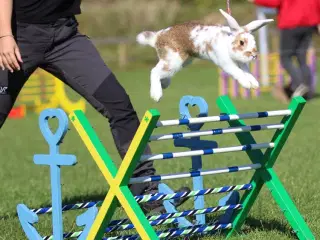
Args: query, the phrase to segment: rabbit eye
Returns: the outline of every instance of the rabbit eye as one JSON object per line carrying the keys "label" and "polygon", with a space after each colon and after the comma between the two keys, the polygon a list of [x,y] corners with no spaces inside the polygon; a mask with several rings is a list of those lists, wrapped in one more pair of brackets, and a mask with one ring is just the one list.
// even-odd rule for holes
{"label": "rabbit eye", "polygon": [[240,45],[243,46],[244,45],[244,41],[240,40]]}

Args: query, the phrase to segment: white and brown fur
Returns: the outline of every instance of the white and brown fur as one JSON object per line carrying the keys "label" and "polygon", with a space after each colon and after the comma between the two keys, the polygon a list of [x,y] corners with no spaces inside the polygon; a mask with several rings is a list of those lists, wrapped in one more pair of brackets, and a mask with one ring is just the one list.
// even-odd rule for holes
{"label": "white and brown fur", "polygon": [[255,41],[252,32],[269,23],[273,19],[263,20],[257,20],[250,23],[243,27],[240,27],[236,20],[222,10],[219,10],[227,20],[229,27],[225,26],[205,25],[198,22],[189,22],[173,26],[156,32],[146,31],[138,34],[137,39],[138,43],[145,45],[149,45],[156,49],[159,61],[155,67],[151,70],[150,89],[151,98],[158,102],[161,98],[163,94],[162,90],[168,87],[173,76],[184,67],[192,62],[192,59],[197,58],[208,60],[213,62],[223,70],[239,82],[244,88],[259,88],[259,83],[249,71],[247,64],[257,57],[257,50]]}

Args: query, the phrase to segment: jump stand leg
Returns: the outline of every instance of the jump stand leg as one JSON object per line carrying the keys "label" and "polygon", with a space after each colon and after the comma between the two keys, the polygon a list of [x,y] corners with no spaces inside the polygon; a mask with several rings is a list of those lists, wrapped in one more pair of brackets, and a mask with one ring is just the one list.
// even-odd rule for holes
{"label": "jump stand leg", "polygon": [[[247,153],[251,161],[255,163],[262,160],[264,167],[256,171],[251,181],[253,189],[249,192],[246,192],[241,200],[241,204],[243,204],[243,209],[238,214],[234,216],[233,226],[229,233],[229,236],[234,233],[239,231],[245,220],[263,185],[266,184],[273,197],[283,212],[285,216],[299,238],[300,239],[310,240],[315,238],[283,186],[272,168],[284,145],[302,110],[306,102],[302,97],[295,97],[289,106],[292,115],[286,116],[281,120],[284,125],[284,128],[276,131],[272,140],[275,144],[274,148],[266,150],[264,155],[261,150],[249,151]],[[218,99],[217,103],[221,111],[228,114],[238,114],[230,99],[226,96],[223,96]],[[241,133],[235,133],[240,143],[252,142],[255,143],[254,139],[250,132],[245,132]],[[234,120],[229,122],[230,126],[234,127],[239,126],[244,126],[245,124],[243,120]]]}

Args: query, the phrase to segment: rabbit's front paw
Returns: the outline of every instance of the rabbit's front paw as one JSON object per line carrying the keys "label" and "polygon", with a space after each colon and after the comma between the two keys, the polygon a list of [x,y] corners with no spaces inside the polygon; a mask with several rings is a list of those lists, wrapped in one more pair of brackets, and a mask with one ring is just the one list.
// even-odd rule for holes
{"label": "rabbit's front paw", "polygon": [[239,84],[243,87],[247,89],[250,89],[252,84],[251,83],[247,78],[240,78],[242,79],[238,79]]}
{"label": "rabbit's front paw", "polygon": [[152,87],[151,85],[150,94],[151,98],[156,102],[159,102],[162,97],[163,93],[162,92],[162,88],[160,87]]}
{"label": "rabbit's front paw", "polygon": [[250,74],[246,74],[246,77],[251,84],[251,88],[254,89],[258,89],[260,85],[259,83],[255,78],[255,77]]}

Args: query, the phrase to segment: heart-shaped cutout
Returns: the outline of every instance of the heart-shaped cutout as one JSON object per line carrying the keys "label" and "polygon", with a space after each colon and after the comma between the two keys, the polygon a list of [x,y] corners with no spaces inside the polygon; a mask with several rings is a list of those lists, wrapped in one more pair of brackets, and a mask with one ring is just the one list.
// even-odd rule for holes
{"label": "heart-shaped cutout", "polygon": [[[198,114],[194,117],[204,117],[208,116],[208,105],[206,101],[201,97],[197,96],[185,96],[181,98],[179,106],[180,116],[181,119],[185,119],[192,118],[192,116],[190,113],[189,107],[192,107],[192,113],[196,112],[195,107],[199,108],[198,109]],[[193,131],[197,131],[200,130],[203,125],[203,123],[199,124],[196,124],[188,125],[189,129]]]}
{"label": "heart-shaped cutout", "polygon": [[[68,129],[68,118],[65,112],[61,109],[47,109],[43,111],[42,111],[39,117],[39,124],[42,134],[50,146],[55,146],[59,145],[62,141]],[[58,126],[54,134],[52,131],[49,125],[49,119],[51,119],[52,118],[57,118],[58,120]]]}

